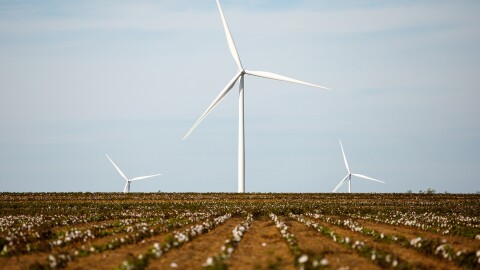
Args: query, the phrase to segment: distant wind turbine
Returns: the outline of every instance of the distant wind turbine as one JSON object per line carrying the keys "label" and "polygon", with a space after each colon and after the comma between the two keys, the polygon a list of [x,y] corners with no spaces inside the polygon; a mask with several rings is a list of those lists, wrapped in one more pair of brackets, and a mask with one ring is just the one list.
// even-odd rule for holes
{"label": "distant wind turbine", "polygon": [[233,39],[229,29],[219,2],[220,1],[216,0],[224,29],[229,49],[238,67],[238,71],[235,75],[200,117],[193,126],[186,134],[183,139],[185,140],[208,114],[220,103],[229,91],[230,91],[237,81],[239,81],[239,122],[238,145],[238,192],[242,194],[245,190],[245,153],[244,120],[244,75],[249,75],[271,79],[306,85],[320,88],[330,90],[329,88],[305,82],[269,72],[261,71],[255,71],[245,70],[243,67]]}
{"label": "distant wind turbine", "polygon": [[340,138],[339,140],[340,144],[343,156],[343,157],[346,167],[348,173],[346,177],[342,179],[338,185],[337,185],[333,191],[334,193],[348,178],[348,193],[351,193],[351,179],[352,175],[355,176],[365,179],[382,183],[386,183],[384,182],[364,175],[352,173],[351,172],[348,165],[348,164],[344,151]]}
{"label": "distant wind turbine", "polygon": [[110,160],[110,161],[121,176],[126,180],[126,184],[123,191],[125,193],[129,193],[130,191],[130,183],[133,181],[141,180],[143,179],[150,178],[161,175],[162,174],[158,174],[145,176],[136,177],[131,179],[128,179],[125,175],[112,160],[106,153],[107,158]]}

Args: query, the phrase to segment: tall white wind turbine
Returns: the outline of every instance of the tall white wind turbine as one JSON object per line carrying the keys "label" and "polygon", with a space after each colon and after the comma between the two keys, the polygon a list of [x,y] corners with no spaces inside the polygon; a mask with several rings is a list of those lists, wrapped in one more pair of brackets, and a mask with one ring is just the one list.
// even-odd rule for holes
{"label": "tall white wind turbine", "polygon": [[186,134],[183,139],[185,140],[208,114],[218,105],[233,87],[238,80],[239,82],[239,122],[238,145],[238,192],[242,194],[245,190],[245,159],[244,114],[244,75],[250,75],[265,78],[312,86],[328,90],[331,90],[325,87],[305,82],[284,76],[264,71],[257,71],[245,70],[243,67],[232,36],[229,29],[224,15],[218,0],[216,0],[224,29],[229,49],[238,67],[238,71],[214,100],[193,126]]}
{"label": "tall white wind turbine", "polygon": [[340,138],[339,140],[346,168],[348,173],[345,178],[343,178],[333,191],[334,192],[346,181],[348,180],[348,193],[351,193],[351,179],[352,175],[355,176],[365,179],[382,183],[386,183],[384,182],[364,175],[353,173],[351,173],[348,164],[344,151]]}
{"label": "tall white wind turbine", "polygon": [[107,157],[113,165],[119,174],[126,180],[126,184],[123,191],[125,193],[129,193],[130,191],[130,183],[133,181],[141,180],[143,179],[150,178],[161,175],[162,174],[158,174],[145,176],[136,177],[131,179],[128,179],[125,175],[118,167],[108,155],[106,154]]}

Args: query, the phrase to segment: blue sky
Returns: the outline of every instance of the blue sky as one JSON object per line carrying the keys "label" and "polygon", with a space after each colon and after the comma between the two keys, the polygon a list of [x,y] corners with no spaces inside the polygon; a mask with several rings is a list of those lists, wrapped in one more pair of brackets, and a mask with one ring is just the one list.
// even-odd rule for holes
{"label": "blue sky", "polygon": [[[440,192],[475,192],[480,190],[480,182],[476,172],[480,164],[480,107],[480,3],[474,1],[222,1],[222,6],[245,69],[269,71],[333,88],[330,92],[304,86],[251,77],[245,79],[246,155],[246,192],[330,192],[346,174],[338,139],[342,140],[352,171],[387,181],[384,185],[353,178],[352,190],[358,192],[401,192],[433,188]],[[236,72],[236,66],[229,52],[215,1],[0,1],[0,191],[113,191],[122,191],[124,184],[105,156],[106,152],[129,177],[162,172],[162,177],[132,183],[132,191],[204,192],[215,191],[235,192],[237,180],[237,96],[235,87],[218,107],[209,114],[185,142],[182,137]]]}

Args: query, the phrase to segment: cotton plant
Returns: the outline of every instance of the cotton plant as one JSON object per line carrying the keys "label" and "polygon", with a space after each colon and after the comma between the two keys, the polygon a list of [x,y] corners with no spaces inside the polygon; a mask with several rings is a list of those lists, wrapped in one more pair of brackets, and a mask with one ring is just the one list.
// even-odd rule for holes
{"label": "cotton plant", "polygon": [[236,248],[239,244],[245,234],[249,229],[251,224],[253,221],[253,215],[248,213],[246,220],[240,224],[236,226],[232,231],[232,236],[225,240],[225,244],[221,246],[221,253],[215,256],[208,257],[204,264],[201,266],[205,269],[213,270],[214,269],[222,269],[226,268],[226,261],[232,254]]}

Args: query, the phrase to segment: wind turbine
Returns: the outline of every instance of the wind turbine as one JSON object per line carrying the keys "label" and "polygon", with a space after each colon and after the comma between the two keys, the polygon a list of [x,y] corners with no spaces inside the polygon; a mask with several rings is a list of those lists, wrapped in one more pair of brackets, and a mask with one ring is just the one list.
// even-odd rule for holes
{"label": "wind turbine", "polygon": [[125,193],[129,193],[130,191],[130,183],[133,181],[141,180],[143,179],[150,178],[161,175],[162,174],[158,174],[145,176],[136,177],[131,179],[128,179],[125,175],[112,160],[106,153],[106,155],[107,157],[116,169],[121,176],[126,180],[126,184],[123,191]]}
{"label": "wind turbine", "polygon": [[343,156],[343,157],[346,167],[348,173],[346,177],[342,179],[338,185],[337,185],[333,191],[334,193],[348,178],[348,193],[351,193],[351,179],[352,175],[355,176],[365,179],[382,183],[386,183],[384,182],[364,175],[353,173],[351,173],[348,164],[344,151],[340,138],[339,140],[340,144]]}
{"label": "wind turbine", "polygon": [[250,75],[265,78],[312,86],[328,90],[331,90],[325,87],[305,82],[284,76],[276,74],[270,72],[245,70],[243,67],[232,36],[229,29],[224,15],[218,0],[216,0],[224,29],[229,49],[238,68],[237,72],[206,110],[200,117],[193,126],[186,134],[183,139],[184,141],[208,114],[218,105],[233,87],[238,80],[239,82],[239,120],[238,143],[238,192],[242,194],[245,190],[245,159],[244,114],[244,75]]}

